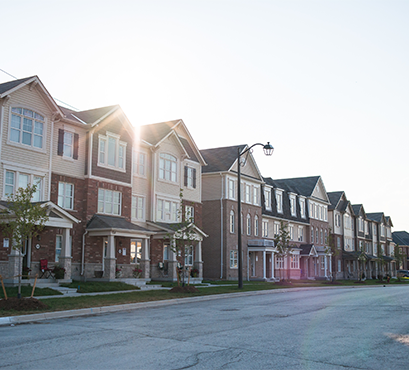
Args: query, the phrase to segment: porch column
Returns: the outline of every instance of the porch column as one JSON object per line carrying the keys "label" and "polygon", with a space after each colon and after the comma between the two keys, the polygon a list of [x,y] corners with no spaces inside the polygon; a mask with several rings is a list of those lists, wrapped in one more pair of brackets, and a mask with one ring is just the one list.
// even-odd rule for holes
{"label": "porch column", "polygon": [[198,241],[195,248],[195,256],[194,267],[199,270],[198,277],[202,279],[203,277],[203,270],[202,251],[202,241]]}
{"label": "porch column", "polygon": [[[173,281],[177,281],[177,254],[171,249],[175,247],[172,245],[170,245],[169,247],[169,251],[168,270],[168,275],[169,279]],[[170,242],[174,244],[174,241]]]}
{"label": "porch column", "polygon": [[104,278],[106,278],[111,281],[115,279],[116,268],[115,247],[115,236],[113,235],[109,235],[107,239],[108,244],[107,245],[107,257],[105,258],[104,265]]}
{"label": "porch column", "polygon": [[325,254],[324,259],[324,276],[327,277],[328,277],[327,270],[328,266],[327,268],[327,257]]}
{"label": "porch column", "polygon": [[141,277],[145,279],[149,279],[150,277],[150,246],[149,239],[143,239],[142,242],[142,248],[141,263],[142,275]]}
{"label": "porch column", "polygon": [[70,238],[70,230],[71,229],[67,228],[63,230],[62,244],[61,253],[59,259],[59,265],[65,269],[65,272],[64,279],[67,279],[71,280],[71,262],[72,258]]}
{"label": "porch column", "polygon": [[274,268],[275,266],[274,261],[275,255],[272,251],[271,256],[271,277],[273,280],[274,276]]}
{"label": "porch column", "polygon": [[329,266],[330,276],[332,276],[332,260],[331,262],[332,256],[327,257],[329,258]]}
{"label": "porch column", "polygon": [[263,254],[263,280],[266,280],[266,252],[264,249]]}

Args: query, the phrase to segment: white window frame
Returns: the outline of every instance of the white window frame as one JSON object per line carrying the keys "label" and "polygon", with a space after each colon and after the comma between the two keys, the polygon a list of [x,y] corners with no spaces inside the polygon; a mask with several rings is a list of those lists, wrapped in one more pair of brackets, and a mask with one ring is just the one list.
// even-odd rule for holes
{"label": "white window frame", "polygon": [[228,179],[228,198],[234,200],[236,199],[235,194],[235,181],[232,179]]}
{"label": "white window frame", "polygon": [[299,200],[300,210],[300,214],[302,218],[305,218],[306,217],[305,206],[305,199],[301,198]]}
{"label": "white window frame", "polygon": [[274,237],[278,237],[280,232],[280,226],[281,226],[279,222],[274,222]]}
{"label": "white window frame", "polygon": [[57,263],[59,262],[59,258],[61,254],[62,250],[63,239],[63,235],[56,235],[55,255],[55,262]]}
{"label": "white window frame", "polygon": [[185,266],[193,266],[194,253],[194,249],[192,245],[185,247]]}
{"label": "white window frame", "polygon": [[265,207],[267,210],[271,210],[272,209],[271,202],[271,189],[267,188],[269,189],[264,189]]}
{"label": "white window frame", "polygon": [[168,222],[178,222],[179,218],[179,202],[177,202],[173,200],[161,198],[158,198],[157,203],[157,218],[156,216],[157,221]]}
{"label": "white window frame", "polygon": [[171,154],[165,153],[159,153],[158,179],[161,181],[165,181],[173,183],[177,183],[178,179],[178,161],[177,157]]}
{"label": "white window frame", "polygon": [[[116,134],[107,131],[105,135],[98,134],[98,161],[97,165],[103,167],[122,172],[126,172],[126,151],[127,143],[120,140],[120,136]],[[114,163],[112,164],[108,162],[113,159],[110,155],[109,156],[110,140],[113,140],[115,145],[114,148]],[[122,166],[120,165],[122,160]],[[122,150],[122,155],[120,154]],[[104,143],[104,145],[100,144]]]}
{"label": "white window frame", "polygon": [[294,239],[294,226],[291,224],[290,223],[288,227],[289,229],[289,236],[291,241],[295,240]]}
{"label": "white window frame", "polygon": [[[10,120],[7,141],[8,144],[20,146],[29,149],[40,151],[45,151],[46,135],[46,119],[45,115],[39,113],[38,111],[20,106],[10,107]],[[32,126],[31,131],[24,130],[24,119],[32,121]],[[23,135],[25,134],[31,135],[30,140],[30,144],[23,143]],[[19,137],[18,141],[10,139],[13,131],[18,132]],[[13,116],[18,117],[20,122],[19,127],[14,127]],[[41,146],[34,145],[35,137],[41,138]],[[42,125],[41,134],[39,133],[38,128],[36,133],[36,123]],[[24,112],[32,112],[33,114],[31,117]],[[21,109],[21,113],[15,111]]]}
{"label": "white window frame", "polygon": [[[60,181],[58,184],[58,202],[57,200],[58,206],[59,206],[65,209],[73,210],[74,208],[74,184]],[[71,192],[71,194],[67,194],[67,188],[70,188]],[[66,204],[67,200],[69,201],[69,205]],[[61,191],[62,189],[62,193],[61,195]]]}
{"label": "white window frame", "polygon": [[249,214],[247,214],[246,219],[246,233],[248,236],[251,235],[251,223],[252,225],[251,215]]}
{"label": "white window frame", "polygon": [[230,253],[230,269],[237,269],[238,267],[238,251],[236,250],[231,250]]}
{"label": "white window frame", "polygon": [[230,228],[230,233],[233,234],[235,233],[235,214],[234,210],[231,210],[230,213],[229,222],[230,226],[229,230]]}
{"label": "white window frame", "polygon": [[260,206],[259,187],[253,186],[253,204],[258,206],[259,204]]}
{"label": "white window frame", "polygon": [[263,220],[262,223],[262,237],[268,237],[268,222],[267,220]]}
{"label": "white window frame", "polygon": [[194,223],[194,206],[190,205],[186,205],[185,208],[185,220],[190,222]]}
{"label": "white window frame", "polygon": [[135,176],[146,177],[146,163],[147,155],[145,152],[139,151],[133,151],[133,173]]}
{"label": "white window frame", "polygon": [[[23,171],[6,168],[5,167],[4,174],[3,198],[7,199],[7,194],[14,196],[20,187],[20,178],[23,176],[27,177],[27,184],[31,185],[36,184],[37,186],[37,190],[33,195],[32,202],[42,201],[44,198],[43,191],[44,193],[44,176],[39,175]],[[7,178],[7,173],[13,174],[13,184],[6,184]],[[13,186],[13,193],[6,192],[6,186]]]}
{"label": "white window frame", "polygon": [[284,269],[285,267],[285,258],[283,257],[276,257],[276,264],[275,268],[278,270]]}
{"label": "white window frame", "polygon": [[299,266],[300,256],[297,254],[291,254],[290,257],[290,269],[298,269],[301,267]]}
{"label": "white window frame", "polygon": [[298,241],[302,241],[300,242],[304,241],[304,227],[302,226],[298,226]]}
{"label": "white window frame", "polygon": [[130,245],[130,264],[139,264],[142,258],[142,243],[143,243],[141,239],[132,239]]}
{"label": "white window frame", "polygon": [[145,197],[137,195],[132,195],[131,216],[132,220],[144,221],[145,219]]}
{"label": "white window frame", "polygon": [[[73,159],[74,153],[74,132],[65,130],[64,128],[63,141],[63,158],[66,158]],[[71,143],[67,142],[66,141],[66,137],[71,137]],[[68,153],[68,148],[70,151],[70,153]]]}
{"label": "white window frame", "polygon": [[257,215],[255,215],[254,218],[254,235],[257,236],[259,235],[259,219]]}
{"label": "white window frame", "polygon": [[245,202],[251,204],[251,185],[248,184],[244,184],[245,190]]}
{"label": "white window frame", "polygon": [[[99,213],[112,215],[116,215],[120,216],[122,207],[122,193],[118,191],[111,190],[102,188],[98,188],[98,207],[97,212]],[[114,200],[119,196],[119,202]],[[111,201],[109,199],[111,193]],[[111,211],[108,209],[111,208]]]}
{"label": "white window frame", "polygon": [[289,196],[290,200],[290,208],[291,216],[296,216],[296,197],[295,195],[291,195]]}
{"label": "white window frame", "polygon": [[283,195],[282,191],[280,191],[276,190],[276,192],[275,197],[276,195],[277,211],[279,213],[283,213]]}

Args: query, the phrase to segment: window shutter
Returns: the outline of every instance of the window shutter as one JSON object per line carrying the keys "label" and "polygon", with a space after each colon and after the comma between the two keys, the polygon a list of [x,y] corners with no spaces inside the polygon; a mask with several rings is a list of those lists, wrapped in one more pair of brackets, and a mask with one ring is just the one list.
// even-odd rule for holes
{"label": "window shutter", "polygon": [[58,136],[58,146],[57,153],[60,157],[61,156],[63,155],[63,151],[64,135],[64,131],[63,129],[59,129]]}
{"label": "window shutter", "polygon": [[193,172],[193,188],[196,188],[196,170],[194,167]]}
{"label": "window shutter", "polygon": [[73,159],[78,159],[79,143],[79,134],[75,133],[74,136],[74,146],[73,155]]}
{"label": "window shutter", "polygon": [[186,165],[184,168],[184,186],[187,187],[187,183],[188,181],[187,176],[188,178],[188,174],[187,171],[188,173],[188,168]]}

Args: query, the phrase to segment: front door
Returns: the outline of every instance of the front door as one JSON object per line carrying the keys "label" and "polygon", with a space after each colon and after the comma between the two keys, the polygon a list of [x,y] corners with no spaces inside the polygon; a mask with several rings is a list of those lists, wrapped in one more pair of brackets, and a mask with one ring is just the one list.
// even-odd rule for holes
{"label": "front door", "polygon": [[253,253],[250,253],[250,267],[251,275],[253,278],[256,274],[256,265],[255,256],[255,252],[251,252]]}

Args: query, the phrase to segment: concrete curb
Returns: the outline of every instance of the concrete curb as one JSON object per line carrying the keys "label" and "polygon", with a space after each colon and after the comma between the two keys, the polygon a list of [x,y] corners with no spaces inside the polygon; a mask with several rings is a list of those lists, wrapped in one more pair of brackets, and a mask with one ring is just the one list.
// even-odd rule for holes
{"label": "concrete curb", "polygon": [[236,297],[241,297],[268,294],[273,294],[311,290],[334,289],[378,288],[383,287],[383,285],[374,286],[340,286],[318,287],[311,287],[289,288],[254,291],[234,293],[228,293],[193,297],[179,298],[164,300],[117,305],[97,307],[63,311],[58,311],[16,316],[0,317],[0,326],[21,324],[46,320],[94,315],[124,311],[146,308],[151,308],[195,302],[213,300]]}

